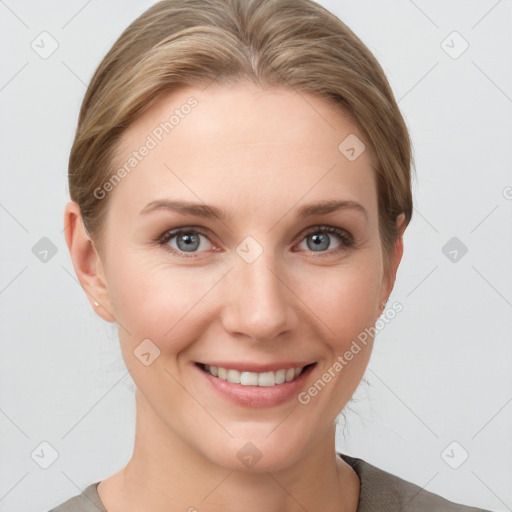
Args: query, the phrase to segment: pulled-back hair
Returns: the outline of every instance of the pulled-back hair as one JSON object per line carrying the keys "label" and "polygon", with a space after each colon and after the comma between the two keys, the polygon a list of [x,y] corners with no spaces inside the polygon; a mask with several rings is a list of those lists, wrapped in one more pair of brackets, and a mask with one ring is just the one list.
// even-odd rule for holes
{"label": "pulled-back hair", "polygon": [[115,171],[113,162],[118,142],[128,126],[164,95],[183,86],[205,86],[215,80],[225,84],[248,80],[262,87],[283,86],[318,95],[355,121],[374,157],[378,196],[380,237],[385,256],[389,255],[397,236],[396,217],[404,212],[407,226],[412,215],[411,170],[411,149],[408,131],[383,70],[371,52],[353,32],[333,14],[311,0],[163,0],[150,7],[124,31],[101,62],[91,80],[81,107],[76,134],[69,158],[69,180],[70,196],[80,207],[85,228],[95,243],[100,246],[108,197],[99,200],[94,191],[108,181]]}

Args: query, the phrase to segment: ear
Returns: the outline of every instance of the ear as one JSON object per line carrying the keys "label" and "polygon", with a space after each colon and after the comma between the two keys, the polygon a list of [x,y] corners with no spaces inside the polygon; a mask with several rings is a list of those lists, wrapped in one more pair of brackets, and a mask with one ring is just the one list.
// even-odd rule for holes
{"label": "ear", "polygon": [[382,312],[380,305],[382,302],[387,300],[393,289],[396,278],[397,271],[403,255],[403,235],[406,227],[405,220],[405,214],[403,213],[397,216],[396,222],[398,230],[398,236],[395,242],[392,253],[390,256],[388,267],[385,271],[382,282],[379,300],[379,317]]}
{"label": "ear", "polygon": [[[110,313],[112,309],[106,281],[101,260],[98,252],[91,239],[86,232],[83,222],[80,207],[76,202],[70,201],[66,206],[64,216],[64,225],[65,237],[75,271],[81,285],[85,292],[92,307],[102,318],[108,322],[115,322],[114,316]],[[96,302],[100,304],[97,306],[93,305]]]}

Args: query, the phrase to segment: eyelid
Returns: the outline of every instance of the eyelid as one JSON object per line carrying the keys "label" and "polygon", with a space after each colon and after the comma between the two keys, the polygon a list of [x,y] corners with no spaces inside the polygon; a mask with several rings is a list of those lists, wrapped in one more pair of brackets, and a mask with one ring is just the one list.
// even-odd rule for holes
{"label": "eyelid", "polygon": [[350,232],[343,228],[337,226],[327,225],[315,225],[308,228],[299,235],[298,243],[302,242],[307,236],[314,233],[323,232],[329,235],[335,235],[342,241],[339,247],[325,251],[308,251],[316,257],[331,256],[345,250],[347,250],[356,245],[356,241]]}
{"label": "eyelid", "polygon": [[171,238],[175,236],[181,232],[196,232],[205,236],[206,238],[211,233],[209,230],[200,226],[186,225],[165,230],[162,234],[157,237],[156,242],[161,242],[169,237]]}
{"label": "eyelid", "polygon": [[[312,257],[319,257],[332,255],[344,250],[348,250],[355,245],[354,237],[345,229],[337,226],[317,224],[303,230],[298,236],[297,241],[293,243],[295,245],[303,241],[309,235],[313,233],[324,232],[330,235],[336,235],[341,241],[340,247],[325,251],[318,251],[317,255],[314,251],[307,251],[315,255]],[[211,230],[199,226],[187,225],[169,229],[165,231],[154,241],[164,247],[168,251],[181,257],[190,258],[197,258],[200,253],[208,251],[202,251],[194,253],[179,252],[167,245],[169,241],[181,233],[191,232],[195,232],[205,237],[215,246],[214,242],[210,241]],[[217,249],[213,251],[219,252]]]}
{"label": "eyelid", "polygon": [[301,239],[310,234],[320,232],[326,232],[330,234],[336,234],[341,237],[342,234],[348,238],[353,239],[352,235],[345,229],[340,227],[328,225],[315,225],[308,228],[299,235],[299,236],[303,237]]}
{"label": "eyelid", "polygon": [[168,245],[169,241],[182,233],[195,232],[207,238],[211,244],[216,245],[210,239],[210,231],[207,229],[200,226],[192,226],[188,225],[165,230],[154,242],[170,253],[185,258],[198,258],[200,253],[208,251],[202,251],[194,253],[187,253],[183,251],[178,251]]}

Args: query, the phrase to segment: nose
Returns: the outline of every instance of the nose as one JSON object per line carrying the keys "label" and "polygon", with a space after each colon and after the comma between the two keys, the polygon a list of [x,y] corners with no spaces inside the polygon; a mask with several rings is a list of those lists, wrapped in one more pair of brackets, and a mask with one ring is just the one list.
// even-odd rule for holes
{"label": "nose", "polygon": [[294,329],[297,323],[296,298],[292,290],[288,287],[285,273],[276,265],[275,259],[263,253],[254,262],[248,263],[242,259],[235,260],[235,267],[228,275],[223,288],[224,304],[222,315],[223,325],[227,332],[237,336],[244,336],[261,342],[274,340],[278,336]]}

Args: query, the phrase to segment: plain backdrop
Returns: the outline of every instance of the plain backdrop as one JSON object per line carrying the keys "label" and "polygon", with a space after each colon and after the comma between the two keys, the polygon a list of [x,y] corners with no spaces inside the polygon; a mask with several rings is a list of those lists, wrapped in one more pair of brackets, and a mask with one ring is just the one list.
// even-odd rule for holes
{"label": "plain backdrop", "polygon": [[[454,501],[497,511],[512,510],[512,342],[512,228],[512,61],[511,0],[432,1],[418,0],[353,1],[324,0],[320,3],[343,19],[372,50],[385,69],[412,135],[417,176],[414,182],[415,212],[405,237],[405,253],[390,302],[398,301],[404,309],[379,332],[367,374],[346,411],[348,426],[338,429],[337,450],[360,458]],[[2,356],[0,360],[0,511],[43,512],[120,469],[131,457],[134,432],[134,388],[121,357],[115,325],[105,323],[91,308],[75,276],[63,235],[63,210],[68,199],[67,162],[83,94],[95,68],[125,27],[154,2],[129,0],[74,0],[45,2],[0,0],[1,60],[0,95],[1,119],[1,175],[0,220],[2,229],[0,291]],[[40,247],[53,248],[42,262]]]}

